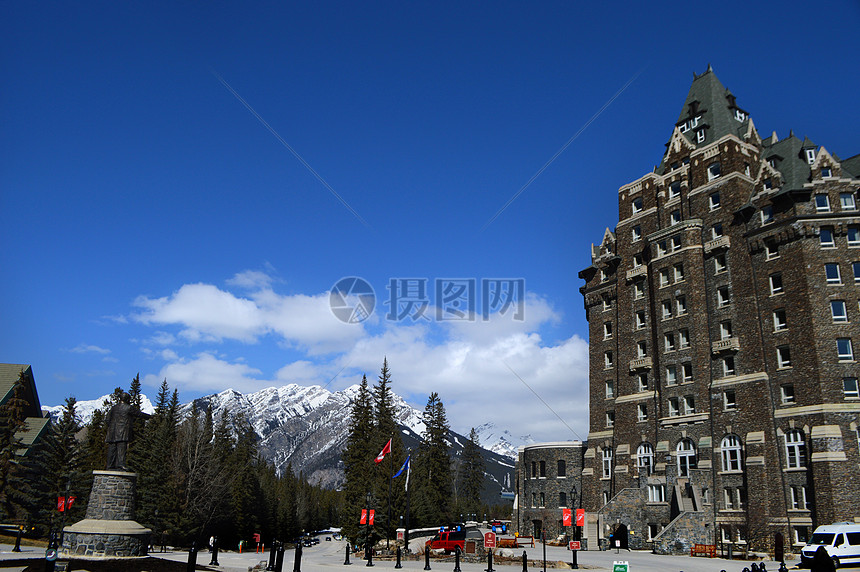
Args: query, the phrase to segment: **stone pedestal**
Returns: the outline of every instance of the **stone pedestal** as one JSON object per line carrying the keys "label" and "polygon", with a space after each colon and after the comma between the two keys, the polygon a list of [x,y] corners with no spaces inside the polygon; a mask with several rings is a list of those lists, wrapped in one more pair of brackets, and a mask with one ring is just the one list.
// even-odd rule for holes
{"label": "stone pedestal", "polygon": [[144,527],[135,521],[135,487],[137,474],[123,471],[93,471],[94,481],[85,519],[64,528],[64,537],[62,552],[69,556],[122,557],[143,556],[147,554],[151,530]]}

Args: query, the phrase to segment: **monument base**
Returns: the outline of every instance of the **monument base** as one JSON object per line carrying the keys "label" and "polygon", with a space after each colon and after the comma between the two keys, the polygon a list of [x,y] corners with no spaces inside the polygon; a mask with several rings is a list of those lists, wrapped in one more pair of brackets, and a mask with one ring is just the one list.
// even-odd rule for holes
{"label": "monument base", "polygon": [[135,557],[147,555],[151,530],[134,521],[136,473],[121,471],[93,471],[94,481],[85,519],[65,528],[61,553],[68,556],[115,557]]}

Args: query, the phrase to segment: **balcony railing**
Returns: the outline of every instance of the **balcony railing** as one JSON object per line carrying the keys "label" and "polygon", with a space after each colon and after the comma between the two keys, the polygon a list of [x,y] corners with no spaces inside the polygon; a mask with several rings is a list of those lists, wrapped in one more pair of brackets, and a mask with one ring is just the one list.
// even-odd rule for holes
{"label": "balcony railing", "polygon": [[650,369],[652,366],[652,357],[643,357],[631,360],[630,359],[629,367],[630,371],[633,371],[643,369]]}
{"label": "balcony railing", "polygon": [[632,280],[637,277],[642,276],[646,276],[648,267],[645,265],[641,265],[637,267],[627,271],[627,280]]}
{"label": "balcony railing", "polygon": [[704,252],[708,253],[714,250],[723,249],[728,249],[730,245],[730,240],[728,236],[724,235],[709,241],[704,244]]}
{"label": "balcony railing", "polygon": [[727,351],[739,351],[739,342],[738,338],[730,337],[732,338],[728,338],[712,342],[712,353],[716,354]]}

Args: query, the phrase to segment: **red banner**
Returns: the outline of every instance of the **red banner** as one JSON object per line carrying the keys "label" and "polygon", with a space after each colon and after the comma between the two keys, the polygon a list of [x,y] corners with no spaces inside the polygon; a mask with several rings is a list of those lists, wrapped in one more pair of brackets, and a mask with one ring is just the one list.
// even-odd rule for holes
{"label": "red banner", "polygon": [[361,513],[360,524],[367,524],[367,511],[366,509],[362,509]]}
{"label": "red banner", "polygon": [[67,499],[66,506],[66,510],[71,510],[72,507],[76,499],[76,496],[68,496]]}
{"label": "red banner", "polygon": [[58,511],[63,512],[65,509],[65,497],[58,497],[57,500],[57,505]]}
{"label": "red banner", "polygon": [[563,526],[571,526],[572,524],[572,513],[571,509],[565,508],[567,509],[563,509]]}
{"label": "red banner", "polygon": [[583,509],[576,509],[576,526],[584,527],[585,525],[585,510]]}
{"label": "red banner", "polygon": [[369,524],[372,526],[374,523],[375,510],[371,509],[369,513]]}

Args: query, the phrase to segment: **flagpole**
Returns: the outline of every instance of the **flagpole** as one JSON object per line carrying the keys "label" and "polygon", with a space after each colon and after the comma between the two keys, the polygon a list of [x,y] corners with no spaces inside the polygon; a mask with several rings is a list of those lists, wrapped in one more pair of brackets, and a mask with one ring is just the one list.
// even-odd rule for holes
{"label": "flagpole", "polygon": [[[391,515],[391,495],[393,475],[393,451],[389,453],[390,461],[389,460],[390,471],[390,477],[392,477],[388,479],[389,484],[388,491],[388,517],[386,525],[386,550],[390,549],[390,544],[389,539],[390,535]],[[388,441],[392,443],[393,437]]]}
{"label": "flagpole", "polygon": [[405,543],[406,553],[409,554],[409,538],[410,516],[410,502],[409,479],[409,474],[411,470],[411,447],[407,453],[407,461],[406,490],[406,525],[404,539],[405,537]]}

